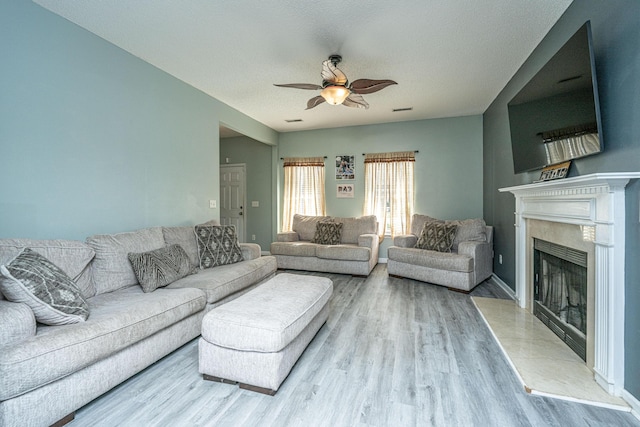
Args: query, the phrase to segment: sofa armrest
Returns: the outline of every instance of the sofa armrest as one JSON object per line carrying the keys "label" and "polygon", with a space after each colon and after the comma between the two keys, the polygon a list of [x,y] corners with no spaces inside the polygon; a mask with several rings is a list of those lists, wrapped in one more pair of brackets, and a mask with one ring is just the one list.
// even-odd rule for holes
{"label": "sofa armrest", "polygon": [[297,232],[293,231],[290,231],[286,232],[281,232],[277,233],[277,241],[280,242],[292,242],[299,241],[299,236]]}
{"label": "sofa armrest", "polygon": [[492,246],[489,242],[471,241],[460,242],[458,249],[458,254],[471,256],[474,260],[474,268],[476,277],[488,278],[492,273],[493,269],[493,253]]}
{"label": "sofa armrest", "polygon": [[30,307],[23,303],[17,303],[6,300],[0,300],[0,335],[0,348],[17,343],[36,335],[36,322],[34,314]]}
{"label": "sofa armrest", "polygon": [[379,246],[379,239],[377,235],[373,234],[365,234],[358,236],[358,246],[365,247],[373,249],[375,246]]}
{"label": "sofa armrest", "polygon": [[240,249],[241,249],[244,260],[250,260],[259,258],[261,255],[261,249],[260,245],[253,243],[239,243]]}
{"label": "sofa armrest", "polygon": [[414,248],[417,242],[417,236],[416,236],[412,234],[408,234],[406,235],[396,235],[393,240],[393,245],[396,246],[404,248]]}

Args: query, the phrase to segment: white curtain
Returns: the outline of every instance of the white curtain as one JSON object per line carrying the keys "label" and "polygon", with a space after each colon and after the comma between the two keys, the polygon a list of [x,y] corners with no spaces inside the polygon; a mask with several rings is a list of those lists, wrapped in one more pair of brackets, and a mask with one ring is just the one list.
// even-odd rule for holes
{"label": "white curtain", "polygon": [[411,218],[414,210],[414,172],[415,156],[414,152],[397,152],[393,153],[385,153],[365,154],[365,192],[364,215],[375,215],[379,223],[378,232],[381,240],[387,232],[393,236],[408,233]]}
{"label": "white curtain", "polygon": [[284,158],[284,185],[282,227],[282,231],[291,231],[292,222],[294,214],[313,215],[326,215],[325,210],[325,178],[324,157],[307,157],[305,158]]}

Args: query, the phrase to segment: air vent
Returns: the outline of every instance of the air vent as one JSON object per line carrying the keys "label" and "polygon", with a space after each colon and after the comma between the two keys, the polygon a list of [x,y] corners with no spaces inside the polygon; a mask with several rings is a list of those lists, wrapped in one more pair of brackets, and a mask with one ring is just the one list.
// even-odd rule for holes
{"label": "air vent", "polygon": [[412,107],[407,107],[403,108],[397,108],[392,110],[393,112],[397,112],[410,111],[414,108]]}
{"label": "air vent", "polygon": [[304,120],[300,119],[286,119],[285,122],[290,123],[302,122]]}

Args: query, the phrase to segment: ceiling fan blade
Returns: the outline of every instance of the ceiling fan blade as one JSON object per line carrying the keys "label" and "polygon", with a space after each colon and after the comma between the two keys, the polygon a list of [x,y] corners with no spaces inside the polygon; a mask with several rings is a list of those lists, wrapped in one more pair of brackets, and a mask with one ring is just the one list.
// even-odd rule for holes
{"label": "ceiling fan blade", "polygon": [[391,85],[397,84],[397,82],[390,80],[379,80],[363,79],[359,79],[353,82],[352,82],[349,88],[353,92],[360,94],[368,94],[376,92],[385,88]]}
{"label": "ceiling fan blade", "polygon": [[325,60],[323,63],[323,69],[321,75],[324,81],[337,85],[346,85],[347,81],[348,81],[346,75],[340,70],[329,60]]}
{"label": "ceiling fan blade", "polygon": [[361,95],[353,92],[351,92],[351,94],[346,98],[342,104],[343,105],[348,107],[368,109],[369,105],[364,99]]}
{"label": "ceiling fan blade", "polygon": [[290,84],[274,84],[274,86],[282,87],[295,88],[309,90],[317,90],[322,89],[322,86],[317,85],[315,84],[297,83],[294,83]]}
{"label": "ceiling fan blade", "polygon": [[315,107],[319,105],[324,102],[325,102],[325,99],[321,96],[317,96],[315,97],[310,99],[307,103],[307,110]]}

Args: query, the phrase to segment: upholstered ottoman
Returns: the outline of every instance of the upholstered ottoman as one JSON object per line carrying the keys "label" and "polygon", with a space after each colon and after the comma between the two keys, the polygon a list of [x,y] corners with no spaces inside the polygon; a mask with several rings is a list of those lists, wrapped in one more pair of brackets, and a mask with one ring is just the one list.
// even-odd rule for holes
{"label": "upholstered ottoman", "polygon": [[287,376],[302,353],[328,317],[329,301],[333,288],[332,281],[328,278],[284,273],[278,275],[249,292],[230,302],[215,308],[204,316],[199,344],[199,371],[206,380],[237,383],[243,388],[273,395]]}

